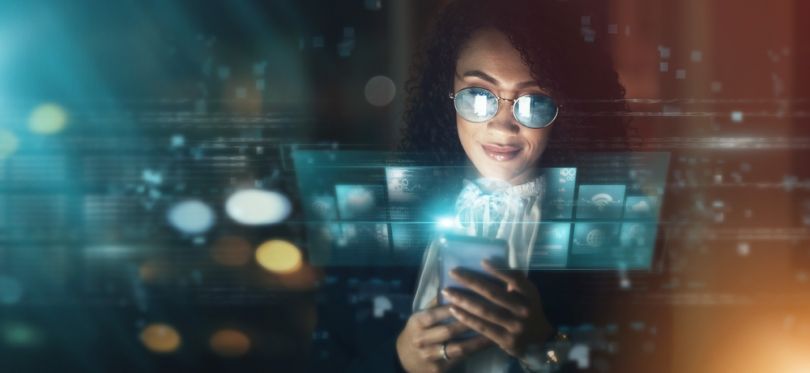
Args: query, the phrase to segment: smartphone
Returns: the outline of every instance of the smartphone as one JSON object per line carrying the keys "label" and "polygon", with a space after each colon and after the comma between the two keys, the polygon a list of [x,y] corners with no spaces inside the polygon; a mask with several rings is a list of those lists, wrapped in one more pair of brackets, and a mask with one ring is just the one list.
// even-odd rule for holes
{"label": "smartphone", "polygon": [[[493,239],[449,234],[443,234],[438,237],[439,243],[439,253],[438,258],[440,274],[440,290],[449,287],[484,301],[490,302],[456,281],[450,274],[451,270],[458,267],[483,275],[485,279],[498,286],[507,287],[504,282],[496,278],[484,270],[481,264],[481,260],[488,260],[498,268],[507,268],[508,245],[506,241]],[[479,333],[474,331],[468,331],[458,336],[452,340],[464,340],[475,336]],[[445,305],[450,303],[439,291],[438,295],[440,304]],[[444,322],[451,322],[451,318]]]}

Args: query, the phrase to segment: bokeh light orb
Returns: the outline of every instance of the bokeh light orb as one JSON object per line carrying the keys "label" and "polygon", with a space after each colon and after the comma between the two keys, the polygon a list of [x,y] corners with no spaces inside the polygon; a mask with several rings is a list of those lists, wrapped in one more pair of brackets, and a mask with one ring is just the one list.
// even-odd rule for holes
{"label": "bokeh light orb", "polygon": [[15,278],[4,276],[0,276],[0,305],[9,305],[18,303],[22,297],[23,293],[23,289],[20,283]]}
{"label": "bokeh light orb", "polygon": [[40,344],[44,340],[42,333],[37,329],[28,324],[19,322],[4,322],[0,328],[0,336],[4,345],[16,347],[34,347]]}
{"label": "bokeh light orb", "polygon": [[19,139],[10,131],[4,129],[0,129],[0,161],[1,161],[16,152],[19,146]]}
{"label": "bokeh light orb", "polygon": [[150,259],[138,265],[138,274],[140,279],[145,283],[154,283],[161,279],[169,272],[170,264],[163,260],[159,259]]}
{"label": "bokeh light orb", "polygon": [[389,298],[383,295],[379,295],[373,298],[373,314],[375,318],[380,318],[384,317],[385,313],[393,309],[393,305]]}
{"label": "bokeh light orb", "polygon": [[241,331],[234,329],[221,329],[212,334],[209,343],[211,350],[216,354],[220,356],[230,358],[239,357],[247,354],[251,346],[251,342],[248,336]]}
{"label": "bokeh light orb", "polygon": [[65,110],[59,105],[51,103],[46,103],[36,107],[31,113],[29,117],[29,129],[33,132],[38,134],[47,135],[55,134],[62,131],[65,127],[68,120],[68,116]]}
{"label": "bokeh light orb", "polygon": [[302,254],[298,247],[288,241],[280,240],[271,240],[264,243],[257,248],[255,255],[257,262],[265,269],[271,272],[279,274],[287,274],[295,272],[301,268],[302,264]]}
{"label": "bokeh light orb", "polygon": [[234,193],[226,200],[226,212],[234,221],[246,225],[263,225],[279,223],[288,217],[291,211],[291,204],[287,198],[283,194],[273,191],[269,191],[257,189],[244,189]]}
{"label": "bokeh light orb", "polygon": [[245,265],[250,261],[252,254],[252,247],[248,241],[240,237],[234,236],[224,236],[215,241],[211,249],[211,255],[214,261],[225,266],[236,267]]}
{"label": "bokeh light orb", "polygon": [[366,83],[364,91],[366,100],[371,104],[375,106],[386,106],[392,102],[396,93],[396,87],[394,83],[389,77],[379,75],[381,76],[374,76]]}
{"label": "bokeh light orb", "polygon": [[144,328],[140,335],[140,338],[145,347],[151,351],[157,353],[171,353],[176,351],[181,345],[181,339],[180,335],[175,328],[167,324],[157,323],[149,325]]}
{"label": "bokeh light orb", "polygon": [[198,234],[203,233],[212,227],[216,219],[214,212],[208,205],[201,201],[197,200],[187,200],[178,203],[171,207],[167,216],[170,224],[182,233],[191,234]]}
{"label": "bokeh light orb", "polygon": [[307,291],[315,289],[319,284],[321,279],[324,277],[322,271],[312,266],[305,262],[302,262],[300,267],[291,273],[286,273],[279,276],[275,279],[279,285],[288,290],[294,290]]}

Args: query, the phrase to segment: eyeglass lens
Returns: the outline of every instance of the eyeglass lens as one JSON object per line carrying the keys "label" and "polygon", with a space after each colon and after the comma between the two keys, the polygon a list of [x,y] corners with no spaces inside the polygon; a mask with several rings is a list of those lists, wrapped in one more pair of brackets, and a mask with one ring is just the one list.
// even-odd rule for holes
{"label": "eyeglass lens", "polygon": [[[457,111],[464,119],[473,122],[482,122],[493,118],[498,112],[499,101],[496,95],[487,89],[475,87],[469,87],[461,90],[455,94],[454,104]],[[551,97],[544,95],[525,95],[516,100],[513,106],[513,114],[518,121],[525,126],[532,128],[541,128],[551,124],[557,115],[558,107]]]}

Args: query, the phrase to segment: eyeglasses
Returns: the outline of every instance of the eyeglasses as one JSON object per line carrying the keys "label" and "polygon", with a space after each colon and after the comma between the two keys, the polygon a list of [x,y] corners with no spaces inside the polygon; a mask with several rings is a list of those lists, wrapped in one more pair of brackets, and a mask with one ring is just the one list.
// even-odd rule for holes
{"label": "eyeglasses", "polygon": [[548,95],[536,94],[523,95],[515,99],[507,99],[496,96],[492,91],[478,87],[468,87],[449,94],[449,98],[454,100],[454,106],[458,114],[467,121],[478,123],[487,121],[496,116],[499,110],[499,102],[503,100],[511,102],[513,115],[518,122],[524,126],[532,129],[543,128],[552,124],[559,114],[559,108],[556,102]]}

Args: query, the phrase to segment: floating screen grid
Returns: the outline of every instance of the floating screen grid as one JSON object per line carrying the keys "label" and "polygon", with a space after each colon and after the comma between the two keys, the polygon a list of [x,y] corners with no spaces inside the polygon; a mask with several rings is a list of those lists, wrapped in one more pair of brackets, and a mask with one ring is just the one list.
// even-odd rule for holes
{"label": "floating screen grid", "polygon": [[351,266],[374,265],[417,265],[428,240],[435,230],[437,220],[451,212],[457,187],[448,187],[448,180],[461,180],[460,167],[429,167],[427,162],[412,156],[402,156],[375,152],[347,151],[297,150],[292,155],[307,224],[310,261],[319,265]]}
{"label": "floating screen grid", "polygon": [[[361,151],[295,150],[293,159],[307,224],[310,258],[317,265],[346,266],[385,265],[418,265],[425,248],[441,224],[442,218],[452,217],[455,199],[464,177],[464,167],[435,166],[419,155]],[[669,153],[645,152],[641,153],[591,153],[577,156],[574,167],[543,168],[547,188],[542,201],[542,219],[530,264],[530,269],[650,269],[653,259],[660,212],[669,161]]]}

